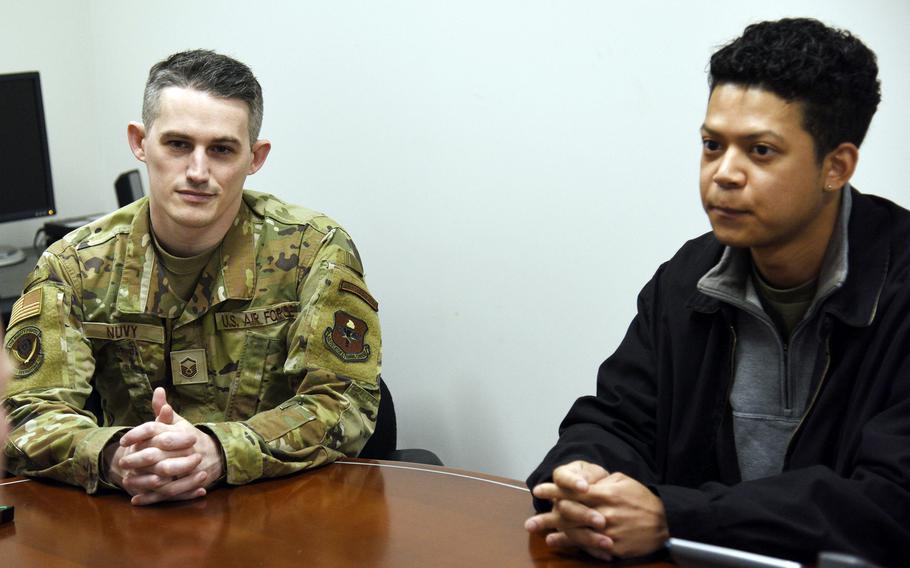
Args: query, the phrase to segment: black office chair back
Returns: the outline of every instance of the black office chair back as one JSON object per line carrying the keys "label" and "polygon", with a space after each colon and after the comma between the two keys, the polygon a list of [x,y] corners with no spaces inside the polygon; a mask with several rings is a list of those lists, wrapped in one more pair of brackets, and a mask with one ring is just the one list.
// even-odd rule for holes
{"label": "black office chair back", "polygon": [[380,378],[379,382],[380,392],[380,402],[377,414],[376,426],[374,432],[360,453],[359,457],[371,459],[387,459],[397,448],[397,424],[394,403],[390,392],[384,381]]}
{"label": "black office chair back", "polygon": [[442,461],[433,452],[423,449],[397,449],[397,424],[393,398],[385,382],[381,378],[379,382],[380,392],[380,402],[377,414],[376,426],[373,434],[358,456],[362,458],[399,461],[442,466]]}

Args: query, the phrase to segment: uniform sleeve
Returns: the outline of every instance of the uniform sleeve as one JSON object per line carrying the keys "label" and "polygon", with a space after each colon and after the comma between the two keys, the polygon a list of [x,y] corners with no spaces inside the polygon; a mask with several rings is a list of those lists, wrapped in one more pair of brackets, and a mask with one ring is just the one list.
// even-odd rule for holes
{"label": "uniform sleeve", "polygon": [[[910,555],[910,358],[906,350],[906,310],[894,310],[886,316],[901,321],[898,332],[888,334],[881,353],[873,348],[869,361],[884,362],[878,376],[862,375],[863,381],[876,381],[889,386],[877,390],[882,398],[857,396],[853,390],[824,392],[819,396],[836,397],[856,396],[858,405],[875,400],[876,410],[869,413],[856,433],[847,434],[854,426],[844,426],[844,435],[830,442],[837,445],[838,458],[829,464],[808,464],[771,476],[730,485],[714,482],[700,484],[696,487],[662,484],[654,486],[665,506],[670,534],[675,537],[757,551],[812,564],[818,551],[839,551],[858,555],[881,566],[905,566]],[[829,419],[848,423],[853,418],[840,414]]]}
{"label": "uniform sleeve", "polygon": [[311,266],[303,269],[305,273],[298,288],[300,312],[289,328],[287,339],[288,356],[284,364],[285,375],[302,378],[295,396],[274,408],[257,414],[245,421],[214,423],[199,425],[219,439],[225,457],[227,483],[241,485],[262,477],[275,477],[326,464],[345,456],[356,456],[374,430],[379,399],[378,382],[381,366],[381,341],[377,302],[368,291],[359,257],[353,243],[342,229],[334,229],[325,236]]}
{"label": "uniform sleeve", "polygon": [[78,262],[70,248],[57,255],[46,251],[26,281],[25,292],[13,310],[5,344],[17,368],[9,384],[5,402],[11,426],[9,438],[4,449],[9,470],[16,474],[45,477],[80,486],[91,494],[103,483],[100,468],[102,450],[107,443],[127,429],[99,427],[95,417],[85,406],[90,393],[94,362],[89,340],[82,334]]}

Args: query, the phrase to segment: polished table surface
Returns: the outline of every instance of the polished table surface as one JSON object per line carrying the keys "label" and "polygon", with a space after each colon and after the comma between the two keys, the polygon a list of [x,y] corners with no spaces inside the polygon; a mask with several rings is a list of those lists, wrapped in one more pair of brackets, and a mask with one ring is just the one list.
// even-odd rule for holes
{"label": "polished table surface", "polygon": [[[110,493],[90,497],[78,488],[22,478],[0,479],[0,504],[16,506],[14,522],[0,525],[0,567],[151,566],[162,568],[184,566],[460,566],[535,566],[558,567],[587,566],[594,564],[580,556],[562,555],[549,551],[542,538],[525,533],[522,524],[532,511],[530,495],[521,482],[454,469],[395,462],[349,459],[308,473],[231,488],[217,487],[201,500],[133,508],[124,494]],[[660,563],[641,565],[655,568],[672,565]]]}

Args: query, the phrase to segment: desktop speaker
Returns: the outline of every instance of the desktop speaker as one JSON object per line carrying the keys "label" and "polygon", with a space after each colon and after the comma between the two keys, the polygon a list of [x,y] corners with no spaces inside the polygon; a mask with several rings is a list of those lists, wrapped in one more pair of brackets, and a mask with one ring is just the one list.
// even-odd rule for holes
{"label": "desktop speaker", "polygon": [[131,203],[144,196],[141,178],[138,168],[123,173],[117,178],[114,185],[118,203],[118,207],[122,207]]}

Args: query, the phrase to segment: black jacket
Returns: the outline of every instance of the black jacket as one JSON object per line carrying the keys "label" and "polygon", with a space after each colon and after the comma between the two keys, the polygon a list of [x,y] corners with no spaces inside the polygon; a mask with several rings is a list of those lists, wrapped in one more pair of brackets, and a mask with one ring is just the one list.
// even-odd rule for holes
{"label": "black jacket", "polygon": [[[559,441],[528,480],[529,487],[550,479],[554,467],[579,459],[599,463],[609,470],[624,472],[652,488],[664,502],[671,536],[812,562],[819,550],[851,552],[886,565],[910,564],[910,281],[910,213],[887,200],[854,192],[848,231],[848,276],[843,286],[822,305],[821,343],[825,346],[816,363],[808,411],[791,439],[781,475],[741,482],[733,436],[730,400],[734,344],[733,308],[696,290],[697,281],[718,262],[724,247],[710,233],[686,243],[671,260],[662,265],[638,297],[638,312],[618,350],[599,367],[596,396],[578,398],[561,425]],[[538,511],[550,504],[535,500]]]}

